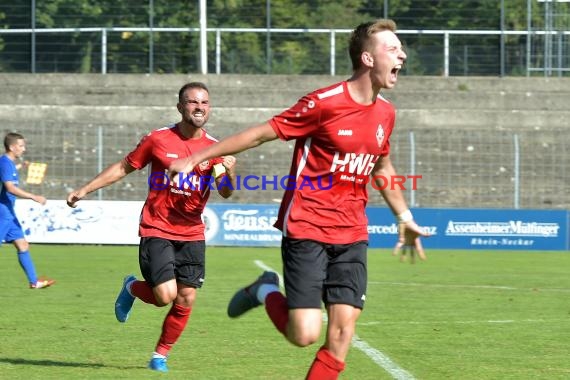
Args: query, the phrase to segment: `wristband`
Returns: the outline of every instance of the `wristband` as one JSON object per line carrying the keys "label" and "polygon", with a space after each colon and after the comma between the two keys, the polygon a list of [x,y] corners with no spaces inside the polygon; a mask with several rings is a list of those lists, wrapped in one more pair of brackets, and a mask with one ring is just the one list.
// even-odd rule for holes
{"label": "wristband", "polygon": [[226,170],[222,163],[218,163],[213,166],[213,174],[214,178],[216,178],[222,174],[227,172],[226,171]]}
{"label": "wristband", "polygon": [[401,213],[396,216],[398,223],[406,223],[413,220],[413,216],[410,210],[409,209]]}

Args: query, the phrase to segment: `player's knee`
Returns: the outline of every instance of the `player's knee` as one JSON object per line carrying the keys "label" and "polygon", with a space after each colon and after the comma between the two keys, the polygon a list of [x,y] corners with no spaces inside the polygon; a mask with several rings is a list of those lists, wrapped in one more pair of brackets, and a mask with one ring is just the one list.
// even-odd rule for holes
{"label": "player's knee", "polygon": [[194,301],[196,297],[195,293],[191,293],[193,294],[183,294],[185,295],[178,294],[174,302],[184,307],[185,307],[189,308],[193,306]]}
{"label": "player's knee", "polygon": [[167,298],[164,298],[156,297],[156,306],[161,307],[163,307],[170,304],[171,301]]}
{"label": "player's knee", "polygon": [[320,309],[295,309],[290,311],[289,318],[289,322],[287,326],[287,339],[293,344],[300,347],[305,347],[314,343],[320,339],[320,336],[322,324],[322,314]]}
{"label": "player's knee", "polygon": [[312,331],[301,331],[299,332],[295,332],[288,334],[288,340],[295,345],[299,347],[305,347],[310,345],[318,341],[320,335],[320,331],[319,333]]}
{"label": "player's knee", "polygon": [[29,243],[24,239],[17,239],[19,240],[15,240],[13,243],[18,252],[25,252],[29,250]]}
{"label": "player's knee", "polygon": [[340,326],[336,328],[329,328],[327,334],[327,338],[329,342],[335,342],[339,344],[347,344],[351,341],[354,334],[354,326],[348,325],[346,326]]}
{"label": "player's knee", "polygon": [[156,292],[155,290],[156,306],[161,307],[168,305],[173,302],[176,298],[176,293],[174,293],[167,291],[160,291]]}

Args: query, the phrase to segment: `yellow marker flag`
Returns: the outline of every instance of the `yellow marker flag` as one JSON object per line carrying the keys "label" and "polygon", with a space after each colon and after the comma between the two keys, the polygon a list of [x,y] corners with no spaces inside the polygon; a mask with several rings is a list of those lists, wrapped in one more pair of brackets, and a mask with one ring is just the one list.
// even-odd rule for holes
{"label": "yellow marker flag", "polygon": [[47,163],[31,162],[28,166],[26,184],[40,184],[43,182],[47,169]]}

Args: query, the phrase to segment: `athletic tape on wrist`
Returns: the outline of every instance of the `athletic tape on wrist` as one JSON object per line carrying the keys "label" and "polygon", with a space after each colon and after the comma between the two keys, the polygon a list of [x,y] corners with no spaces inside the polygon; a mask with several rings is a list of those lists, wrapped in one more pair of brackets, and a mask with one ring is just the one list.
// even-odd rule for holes
{"label": "athletic tape on wrist", "polygon": [[413,220],[413,216],[410,210],[409,209],[401,213],[396,216],[398,223],[406,223]]}
{"label": "athletic tape on wrist", "polygon": [[223,164],[219,163],[217,164],[215,164],[213,168],[213,174],[214,178],[216,178],[222,174],[227,172]]}

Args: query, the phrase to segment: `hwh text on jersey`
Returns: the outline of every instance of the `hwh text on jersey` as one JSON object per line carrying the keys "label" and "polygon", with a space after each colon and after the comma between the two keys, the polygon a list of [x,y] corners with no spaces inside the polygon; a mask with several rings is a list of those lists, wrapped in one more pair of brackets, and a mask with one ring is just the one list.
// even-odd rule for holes
{"label": "hwh text on jersey", "polygon": [[347,153],[335,152],[330,170],[331,173],[340,172],[368,176],[372,171],[376,162],[380,156],[367,153]]}

